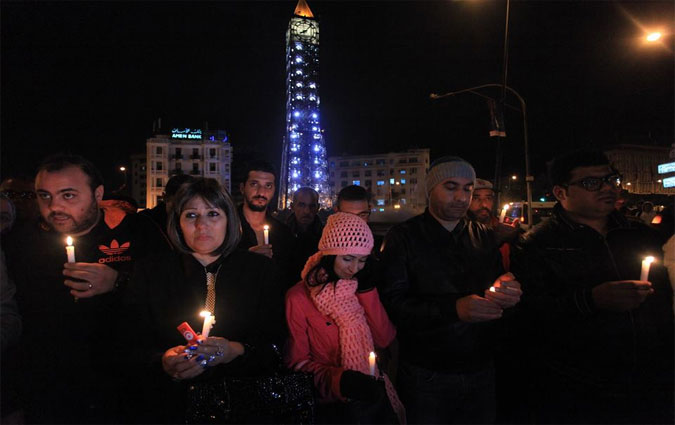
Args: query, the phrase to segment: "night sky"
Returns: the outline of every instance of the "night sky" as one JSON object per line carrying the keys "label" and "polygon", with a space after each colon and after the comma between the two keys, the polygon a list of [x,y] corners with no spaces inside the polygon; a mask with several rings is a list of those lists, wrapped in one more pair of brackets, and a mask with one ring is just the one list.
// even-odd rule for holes
{"label": "night sky", "polygon": [[[32,172],[38,160],[50,152],[69,151],[89,156],[111,179],[132,153],[143,152],[155,118],[162,117],[163,127],[202,127],[205,120],[211,128],[229,131],[235,154],[260,154],[278,165],[284,128],[285,86],[285,30],[297,2],[1,2],[2,176]],[[475,164],[480,176],[491,178],[494,170],[494,141],[488,137],[488,112],[484,99],[468,94],[433,102],[428,95],[501,81],[504,34],[505,1],[368,2],[308,0],[321,25],[321,119],[329,155],[376,153],[430,147],[432,159],[447,154],[461,155]],[[508,83],[524,97],[528,107],[532,165],[536,174],[553,154],[573,147],[636,143],[670,146],[674,139],[674,65],[672,23],[675,16],[673,1],[511,1]],[[504,173],[523,173],[522,121],[518,111],[507,111]],[[660,44],[645,46],[639,39],[646,29],[660,27],[670,34]],[[511,96],[506,103],[518,105]],[[484,93],[499,96],[499,90]]]}

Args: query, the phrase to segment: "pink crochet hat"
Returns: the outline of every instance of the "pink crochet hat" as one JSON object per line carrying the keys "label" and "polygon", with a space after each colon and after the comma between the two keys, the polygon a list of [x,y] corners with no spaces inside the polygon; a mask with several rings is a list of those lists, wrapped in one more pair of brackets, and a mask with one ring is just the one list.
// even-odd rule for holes
{"label": "pink crochet hat", "polygon": [[323,230],[322,236],[318,246],[320,252],[324,255],[367,255],[371,253],[374,245],[374,241],[372,233],[367,223],[357,215],[348,213],[338,212],[328,217],[327,223]]}

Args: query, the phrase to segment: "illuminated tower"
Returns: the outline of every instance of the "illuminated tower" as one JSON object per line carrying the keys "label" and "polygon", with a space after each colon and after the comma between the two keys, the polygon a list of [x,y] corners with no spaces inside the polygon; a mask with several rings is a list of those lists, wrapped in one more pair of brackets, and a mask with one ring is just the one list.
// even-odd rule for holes
{"label": "illuminated tower", "polygon": [[320,120],[318,87],[319,55],[319,25],[305,0],[299,0],[288,26],[286,38],[286,129],[283,144],[279,198],[279,208],[283,209],[290,205],[293,192],[303,186],[313,187],[320,195],[321,206],[327,206],[330,200],[327,188],[327,165],[326,152]]}

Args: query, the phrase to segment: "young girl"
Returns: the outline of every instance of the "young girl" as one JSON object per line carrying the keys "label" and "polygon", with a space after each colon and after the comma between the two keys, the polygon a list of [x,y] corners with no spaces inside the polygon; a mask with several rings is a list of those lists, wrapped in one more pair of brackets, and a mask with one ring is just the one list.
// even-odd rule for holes
{"label": "young girl", "polygon": [[388,377],[375,366],[371,368],[369,357],[375,347],[386,348],[395,337],[396,332],[381,303],[376,289],[370,279],[358,279],[358,274],[364,267],[373,247],[373,236],[366,222],[356,215],[345,213],[337,213],[329,217],[319,244],[319,251],[308,259],[302,273],[302,280],[290,289],[286,296],[286,316],[290,333],[285,361],[289,368],[313,373],[315,385],[320,395],[320,405],[317,412],[317,422],[322,423],[405,423],[405,411]]}

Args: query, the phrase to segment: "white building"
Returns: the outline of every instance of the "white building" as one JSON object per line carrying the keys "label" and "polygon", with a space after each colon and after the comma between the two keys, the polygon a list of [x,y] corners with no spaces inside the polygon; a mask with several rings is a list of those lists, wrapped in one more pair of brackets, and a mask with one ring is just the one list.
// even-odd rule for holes
{"label": "white building", "polygon": [[177,174],[188,174],[216,179],[229,191],[231,191],[231,172],[232,150],[226,131],[221,130],[181,129],[175,128],[168,134],[156,134],[146,141],[147,163],[147,195],[146,208],[153,208],[161,197],[168,179]]}
{"label": "white building", "polygon": [[357,185],[362,186],[372,194],[373,205],[376,211],[382,212],[386,209],[411,209],[415,210],[424,209],[426,205],[425,180],[427,170],[429,166],[429,149],[412,149],[405,152],[370,155],[338,156],[329,157],[329,187],[333,201],[341,189],[349,185]]}
{"label": "white building", "polygon": [[623,176],[623,186],[629,193],[642,194],[661,194],[670,195],[675,194],[675,188],[663,188],[662,179],[667,176],[658,174],[658,165],[664,163],[671,162],[674,160],[670,156],[671,149],[663,146],[633,145],[623,144],[618,145],[606,150],[605,153],[612,164]]}

